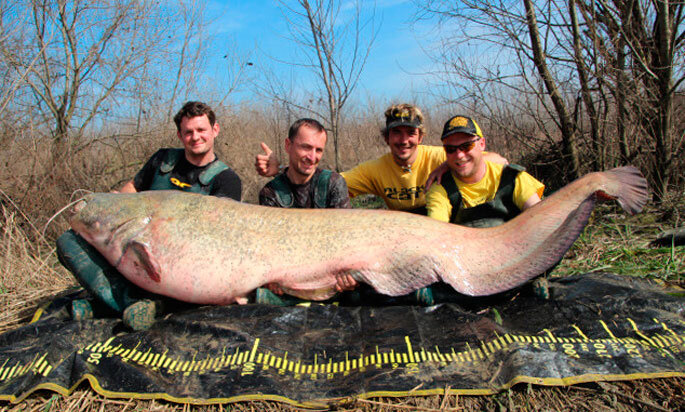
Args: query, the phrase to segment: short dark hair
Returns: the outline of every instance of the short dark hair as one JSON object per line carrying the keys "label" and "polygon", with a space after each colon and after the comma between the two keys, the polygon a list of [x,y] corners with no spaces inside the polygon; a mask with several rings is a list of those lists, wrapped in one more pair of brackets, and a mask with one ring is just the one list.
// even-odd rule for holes
{"label": "short dark hair", "polygon": [[321,123],[316,120],[309,118],[303,118],[294,122],[291,126],[288,133],[288,139],[292,141],[299,131],[300,128],[305,125],[313,129],[318,132],[322,132],[327,133],[324,127]]}
{"label": "short dark hair", "polygon": [[211,126],[215,126],[214,125],[216,121],[216,116],[211,107],[204,103],[195,101],[189,101],[184,104],[182,108],[178,111],[174,117],[174,121],[176,125],[178,131],[180,131],[180,125],[184,117],[191,118],[206,115],[208,119]]}

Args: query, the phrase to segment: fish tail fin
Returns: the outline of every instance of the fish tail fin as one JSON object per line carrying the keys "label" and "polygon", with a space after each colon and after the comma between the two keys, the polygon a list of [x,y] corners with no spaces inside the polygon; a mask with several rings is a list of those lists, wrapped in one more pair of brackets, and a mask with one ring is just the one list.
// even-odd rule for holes
{"label": "fish tail fin", "polygon": [[497,293],[519,286],[542,273],[560,261],[580,235],[588,221],[597,199],[615,199],[627,213],[634,214],[640,212],[647,201],[648,189],[646,181],[637,168],[630,166],[626,166],[599,173],[593,173],[577,180],[505,224],[482,232],[491,245],[497,245],[486,252],[490,255],[504,257],[501,264],[487,271],[473,272],[466,291],[460,290],[457,279],[444,279],[458,290],[471,295],[485,295]]}
{"label": "fish tail fin", "polygon": [[635,166],[624,166],[603,172],[607,182],[604,188],[599,190],[597,194],[599,198],[615,199],[626,212],[632,215],[638,213],[642,210],[648,199],[648,185],[646,180]]}

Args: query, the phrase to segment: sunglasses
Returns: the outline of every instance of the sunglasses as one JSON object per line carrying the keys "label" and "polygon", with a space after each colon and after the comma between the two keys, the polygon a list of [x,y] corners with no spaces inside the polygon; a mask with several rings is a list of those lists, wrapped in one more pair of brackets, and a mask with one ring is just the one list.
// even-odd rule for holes
{"label": "sunglasses", "polygon": [[459,150],[465,153],[470,151],[474,148],[476,144],[482,137],[478,137],[477,139],[457,145],[452,145],[444,144],[443,147],[446,153],[449,154],[455,153],[458,149]]}

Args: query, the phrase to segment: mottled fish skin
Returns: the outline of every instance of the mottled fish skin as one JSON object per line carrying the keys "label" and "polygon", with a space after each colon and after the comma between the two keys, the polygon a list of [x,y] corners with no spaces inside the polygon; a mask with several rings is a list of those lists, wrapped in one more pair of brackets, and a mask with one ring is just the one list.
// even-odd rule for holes
{"label": "mottled fish skin", "polygon": [[647,199],[647,183],[636,168],[624,167],[605,172],[589,174],[575,181],[507,223],[494,228],[482,229],[467,228],[404,212],[375,210],[315,209],[281,209],[245,204],[222,198],[172,191],[153,191],[130,194],[99,193],[87,196],[71,222],[73,228],[95,247],[128,279],[146,290],[185,301],[203,304],[230,304],[266,283],[277,283],[288,293],[304,298],[322,300],[335,295],[336,275],[346,273],[388,295],[402,295],[440,280],[447,282],[459,292],[473,296],[498,293],[520,285],[550,267],[562,257],[584,228],[597,198],[615,198],[628,213],[639,212]]}

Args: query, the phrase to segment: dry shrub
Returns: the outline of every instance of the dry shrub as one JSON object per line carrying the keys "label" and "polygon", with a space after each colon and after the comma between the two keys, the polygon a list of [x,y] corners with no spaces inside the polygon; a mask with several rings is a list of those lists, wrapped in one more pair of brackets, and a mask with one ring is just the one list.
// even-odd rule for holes
{"label": "dry shrub", "polygon": [[4,332],[24,322],[40,304],[40,302],[75,283],[72,276],[58,264],[52,243],[47,241],[33,224],[19,211],[12,205],[6,206],[7,201],[0,205],[2,213],[2,229],[0,243],[3,250],[3,257],[0,261],[0,305],[3,309],[0,313],[0,332]]}
{"label": "dry shrub", "polygon": [[[57,261],[54,251],[54,238],[66,228],[66,222],[62,216],[48,226],[48,238],[42,236],[43,227],[53,213],[66,204],[76,189],[109,191],[131,178],[154,151],[161,147],[179,146],[174,125],[170,122],[163,124],[147,124],[148,131],[132,131],[125,128],[108,130],[86,140],[72,142],[69,152],[55,158],[51,141],[36,134],[4,139],[5,148],[0,154],[2,193],[2,249],[0,288],[0,303],[4,309],[0,317],[0,333],[25,323],[42,301],[75,284],[73,278]],[[556,387],[551,388],[520,385],[495,396],[445,396],[389,398],[350,401],[330,410],[365,411],[420,410],[578,410],[580,404],[589,410],[682,410],[685,406],[683,378],[675,378]],[[216,146],[219,156],[238,173],[244,183],[243,198],[254,203],[258,191],[268,179],[257,176],[253,165],[254,157],[260,150],[259,142],[266,141],[277,154],[290,125],[259,111],[220,109],[217,113],[222,130]],[[276,402],[245,402],[224,406],[198,406],[178,405],[157,401],[120,400],[108,399],[86,388],[81,388],[69,397],[64,398],[49,392],[37,393],[18,405],[0,404],[0,410],[96,410],[119,411],[123,410],[208,411],[232,410],[241,411],[265,410],[282,411],[298,409]],[[348,123],[340,139],[343,170],[386,153],[388,149],[379,133],[381,112],[373,116]],[[553,152],[545,153],[524,150],[506,135],[494,133],[488,143],[491,150],[500,152],[514,161],[521,159],[531,167],[543,164],[554,158]],[[432,121],[426,144],[439,144],[440,122]],[[323,165],[333,167],[332,142],[328,142]],[[554,173],[540,171],[542,179],[548,184]],[[487,124],[483,127],[486,136],[490,129]],[[528,152],[532,158],[529,162],[524,157]],[[280,161],[286,161],[281,148]]]}

